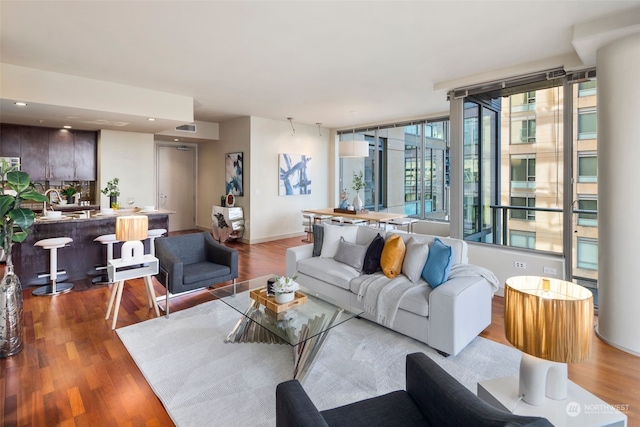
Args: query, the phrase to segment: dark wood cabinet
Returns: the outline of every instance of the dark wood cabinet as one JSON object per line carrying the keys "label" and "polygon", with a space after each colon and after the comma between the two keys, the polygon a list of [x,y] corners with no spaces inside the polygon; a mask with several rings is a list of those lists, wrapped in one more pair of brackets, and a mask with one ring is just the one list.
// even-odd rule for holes
{"label": "dark wood cabinet", "polygon": [[97,160],[97,133],[90,131],[59,129],[9,124],[0,124],[0,157],[21,157],[21,169],[28,173],[33,181],[61,180],[66,181],[76,180],[89,181],[95,181],[97,176],[96,172]]}
{"label": "dark wood cabinet", "polygon": [[75,174],[77,180],[96,181],[96,136],[95,132],[85,131],[74,131],[75,145],[75,152],[74,156],[75,164]]}
{"label": "dark wood cabinet", "polygon": [[74,136],[72,132],[66,129],[50,129],[49,134],[48,146],[49,154],[49,179],[57,181],[60,180],[71,180],[75,179],[74,143]]}
{"label": "dark wood cabinet", "polygon": [[48,180],[49,170],[48,166],[49,158],[49,146],[48,142],[49,134],[49,129],[38,127],[28,127],[26,126],[21,128],[20,152],[21,162],[21,169],[29,174],[32,181],[39,181]]}
{"label": "dark wood cabinet", "polygon": [[2,124],[0,127],[0,156],[5,157],[20,157],[20,131],[21,127],[17,125],[7,124]]}

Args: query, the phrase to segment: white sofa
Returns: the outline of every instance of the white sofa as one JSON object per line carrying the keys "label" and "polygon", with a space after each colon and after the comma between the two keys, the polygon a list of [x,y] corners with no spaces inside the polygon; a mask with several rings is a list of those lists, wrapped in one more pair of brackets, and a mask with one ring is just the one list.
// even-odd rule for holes
{"label": "white sofa", "polygon": [[[443,354],[456,355],[472,340],[491,323],[492,297],[496,290],[495,283],[491,284],[485,277],[475,275],[450,278],[444,283],[434,288],[428,285],[412,288],[400,301],[399,308],[391,329],[425,343]],[[348,305],[363,310],[363,301],[357,298],[359,284],[363,279],[359,271],[332,258],[313,256],[313,243],[287,249],[286,256],[286,273],[288,277],[298,276],[297,281],[303,286],[313,291],[333,299],[338,303]],[[355,243],[359,245],[368,245],[378,233],[385,239],[394,233],[400,235],[406,243],[411,236],[422,243],[431,245],[437,236],[422,235],[383,230],[366,226],[356,226],[357,230]],[[460,264],[467,264],[467,244],[463,240],[439,237],[442,242],[453,248],[453,266]],[[375,322],[376,317],[365,311],[362,317]]]}

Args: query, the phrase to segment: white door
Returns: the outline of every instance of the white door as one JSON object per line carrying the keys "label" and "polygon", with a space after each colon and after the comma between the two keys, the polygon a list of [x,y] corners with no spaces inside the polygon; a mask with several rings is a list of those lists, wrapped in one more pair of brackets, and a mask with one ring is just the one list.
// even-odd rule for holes
{"label": "white door", "polygon": [[187,230],[196,228],[195,217],[195,194],[196,172],[196,149],[192,146],[173,146],[157,145],[157,157],[158,161],[157,182],[158,193],[157,204],[160,208],[176,212],[169,215],[169,231]]}

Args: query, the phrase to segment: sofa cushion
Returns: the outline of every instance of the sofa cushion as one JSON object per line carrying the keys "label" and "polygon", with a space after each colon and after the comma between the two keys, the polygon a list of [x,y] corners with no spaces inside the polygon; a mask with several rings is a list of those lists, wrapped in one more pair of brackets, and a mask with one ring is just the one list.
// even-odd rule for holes
{"label": "sofa cushion", "polygon": [[363,263],[368,246],[348,242],[343,239],[345,238],[341,236],[338,249],[334,258],[337,261],[348,265],[359,271],[362,271]]}
{"label": "sofa cushion", "polygon": [[[183,271],[183,283],[186,285],[204,280],[217,276],[224,276],[231,273],[230,267],[206,261],[189,264],[184,264]],[[211,283],[214,284],[216,280],[211,279]]]}
{"label": "sofa cushion", "polygon": [[377,235],[381,235],[383,239],[386,238],[386,232],[382,229],[370,226],[359,226],[357,230],[356,243],[362,245],[366,245],[370,244]]}
{"label": "sofa cushion", "polygon": [[396,230],[397,234],[402,237],[406,244],[410,238],[413,238],[419,242],[426,243],[431,247],[436,238],[446,245],[450,246],[453,250],[453,257],[452,266],[462,263],[468,263],[468,256],[467,252],[468,246],[466,241],[460,239],[440,237],[429,235],[422,235],[414,233],[408,233]]}
{"label": "sofa cushion", "polygon": [[298,272],[339,287],[348,290],[350,289],[349,285],[351,280],[359,276],[360,272],[348,265],[339,262],[332,258],[312,257],[298,261],[297,268]]}
{"label": "sofa cushion", "polygon": [[411,237],[406,244],[406,251],[402,267],[402,272],[411,282],[416,283],[420,278],[429,253],[429,246],[425,243],[418,242],[415,238]]}
{"label": "sofa cushion", "polygon": [[[433,289],[429,286],[415,286],[404,295],[399,305],[399,309],[421,316],[426,317],[429,315],[429,295]],[[360,284],[370,276],[368,275],[363,275],[353,279],[350,284],[350,291],[356,296],[360,288]],[[421,278],[418,283],[425,283]],[[381,275],[383,273],[377,273]]]}
{"label": "sofa cushion", "polygon": [[325,258],[334,258],[338,248],[340,240],[340,237],[344,237],[344,240],[348,242],[355,243],[356,241],[357,230],[358,226],[341,226],[328,224],[324,224],[324,232],[322,248],[320,257]]}
{"label": "sofa cushion", "polygon": [[406,247],[401,237],[396,234],[392,234],[386,241],[381,255],[380,264],[384,274],[389,278],[393,278],[400,274],[405,253]]}
{"label": "sofa cushion", "polygon": [[312,256],[317,257],[315,256],[320,256],[322,248],[323,242],[324,230],[323,225],[319,224],[314,224],[312,230],[313,228],[313,249]]}
{"label": "sofa cushion", "polygon": [[385,241],[383,237],[378,233],[377,235],[369,245],[365,254],[362,271],[365,274],[372,274],[380,269],[380,260]]}
{"label": "sofa cushion", "polygon": [[447,281],[451,267],[453,258],[453,249],[449,246],[445,245],[440,239],[436,238],[430,248],[428,257],[423,269],[422,276],[430,286],[434,288]]}

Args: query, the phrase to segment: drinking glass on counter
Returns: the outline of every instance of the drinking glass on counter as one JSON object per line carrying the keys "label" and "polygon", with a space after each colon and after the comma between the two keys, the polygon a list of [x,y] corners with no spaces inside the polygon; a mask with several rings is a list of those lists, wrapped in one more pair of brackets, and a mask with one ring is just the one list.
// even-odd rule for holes
{"label": "drinking glass on counter", "polygon": [[127,199],[127,203],[130,210],[132,208],[134,203],[135,203],[135,199],[134,197],[130,197]]}

